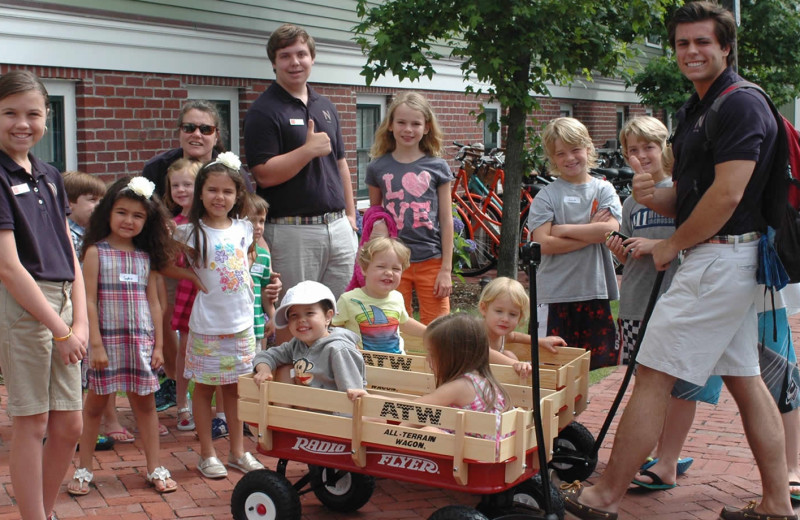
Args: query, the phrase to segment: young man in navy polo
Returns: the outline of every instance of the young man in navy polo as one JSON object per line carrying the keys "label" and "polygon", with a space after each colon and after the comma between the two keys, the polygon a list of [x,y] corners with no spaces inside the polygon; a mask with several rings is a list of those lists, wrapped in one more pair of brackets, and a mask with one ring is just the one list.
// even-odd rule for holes
{"label": "young man in navy polo", "polygon": [[741,508],[724,507],[719,518],[723,520],[797,520],[790,504],[783,427],[776,404],[760,376],[755,295],[758,239],[767,228],[761,213],[762,195],[776,148],[778,125],[764,98],[753,89],[740,89],[732,93],[719,113],[718,134],[708,151],[703,120],[712,103],[729,85],[742,79],[730,66],[737,28],[732,14],[714,2],[689,2],[676,11],[667,29],[679,68],[693,84],[696,91],[677,114],[678,123],[673,142],[675,161],[672,188],[655,188],[652,178],[632,157],[631,162],[636,172],[633,187],[636,200],[661,214],[676,218],[676,233],[656,244],[651,254],[657,269],[663,270],[683,251],[683,260],[669,288],[656,305],[637,359],[639,366],[636,385],[621,420],[607,468],[592,488],[576,483],[564,486],[566,509],[578,519],[614,519],[631,480],[656,443],[664,421],[671,388],[677,377],[702,386],[710,375],[721,375],[739,409],[746,435],[760,473],[763,488],[762,500]]}
{"label": "young man in navy polo", "polygon": [[277,79],[253,104],[247,112],[244,124],[245,148],[248,164],[258,185],[257,192],[270,203],[270,212],[264,235],[271,248],[274,270],[280,273],[284,287],[292,287],[301,281],[314,280],[328,286],[337,298],[344,290],[352,275],[357,245],[355,209],[349,168],[346,161],[338,113],[330,100],[320,95],[306,84],[316,57],[314,40],[304,29],[287,23],[272,33],[267,46],[267,52]]}

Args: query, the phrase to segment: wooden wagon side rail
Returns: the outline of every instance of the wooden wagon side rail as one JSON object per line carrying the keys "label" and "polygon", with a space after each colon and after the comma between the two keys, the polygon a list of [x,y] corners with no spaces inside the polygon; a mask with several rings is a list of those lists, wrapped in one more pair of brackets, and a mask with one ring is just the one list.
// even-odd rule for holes
{"label": "wooden wagon side rail", "polygon": [[[516,482],[537,460],[529,454],[537,448],[531,411],[516,408],[502,414],[498,430],[494,414],[414,403],[400,397],[369,395],[351,403],[344,393],[267,381],[258,388],[249,374],[239,379],[239,412],[243,421],[258,424],[258,439],[260,450],[266,453],[273,449],[272,436],[275,431],[299,431],[310,436],[316,435],[350,444],[352,459],[358,467],[364,468],[367,461],[368,450],[390,450],[394,453],[424,454],[453,458],[453,477],[459,485],[469,485],[469,469],[472,464],[504,464],[506,483]],[[551,454],[553,439],[557,436],[560,421],[557,414],[567,400],[566,390],[550,391],[541,401],[546,453]],[[399,425],[402,421],[450,430],[452,434]],[[483,433],[497,431],[501,438],[500,442],[475,436]]]}
{"label": "wooden wagon side rail", "polygon": [[[548,351],[540,351],[540,375],[541,387],[555,390],[563,388],[573,381],[568,372],[570,366],[580,366],[583,358],[588,357],[589,353],[582,349],[567,347],[561,347],[556,354]],[[361,351],[367,366],[392,369],[405,372],[432,373],[424,356],[394,354],[370,351]],[[511,366],[492,364],[491,368],[493,373],[499,382],[520,385],[531,385],[530,377],[521,378]]]}

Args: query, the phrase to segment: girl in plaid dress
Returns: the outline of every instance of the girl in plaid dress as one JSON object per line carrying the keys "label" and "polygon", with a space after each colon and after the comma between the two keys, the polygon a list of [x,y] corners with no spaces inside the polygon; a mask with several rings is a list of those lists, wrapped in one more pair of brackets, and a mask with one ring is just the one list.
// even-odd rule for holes
{"label": "girl in plaid dress", "polygon": [[75,495],[86,495],[93,477],[92,464],[96,440],[102,414],[110,395],[118,391],[126,392],[140,432],[146,458],[146,480],[160,493],[173,492],[177,486],[169,471],[160,464],[158,422],[153,394],[159,387],[155,370],[163,364],[161,311],[158,299],[154,271],[169,264],[172,247],[167,225],[168,219],[159,202],[153,198],[154,184],[142,177],[120,179],[112,185],[92,215],[83,246],[83,268],[86,279],[87,304],[90,324],[89,367],[86,377],[88,390],[83,411],[84,426],[80,442],[80,464],[68,486],[68,493]]}

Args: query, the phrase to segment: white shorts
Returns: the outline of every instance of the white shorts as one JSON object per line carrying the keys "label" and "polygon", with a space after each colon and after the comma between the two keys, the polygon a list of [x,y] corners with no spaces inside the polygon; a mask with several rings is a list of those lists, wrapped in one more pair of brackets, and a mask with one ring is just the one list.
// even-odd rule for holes
{"label": "white shorts", "polygon": [[637,361],[643,365],[702,386],[711,375],[758,376],[760,372],[757,345],[758,337],[756,312],[753,296],[756,285],[757,245],[757,241],[743,244],[702,244],[688,250],[667,291],[658,301],[649,322]]}

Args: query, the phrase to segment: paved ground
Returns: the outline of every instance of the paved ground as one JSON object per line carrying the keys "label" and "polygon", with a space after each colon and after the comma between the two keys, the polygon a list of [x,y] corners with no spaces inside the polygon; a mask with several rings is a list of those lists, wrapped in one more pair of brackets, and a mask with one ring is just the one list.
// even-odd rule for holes
{"label": "paved ground", "polygon": [[[162,460],[179,483],[180,489],[174,494],[159,496],[144,483],[144,457],[139,440],[132,444],[118,444],[113,451],[97,452],[95,476],[96,486],[89,495],[76,499],[63,492],[55,509],[59,518],[92,517],[125,520],[174,518],[189,519],[229,519],[231,491],[241,475],[233,470],[227,479],[213,481],[202,478],[194,468],[197,456],[192,450],[198,446],[193,433],[178,432],[175,428],[175,408],[161,414],[162,420],[170,429],[170,434],[161,440]],[[724,504],[742,505],[760,493],[760,479],[744,437],[733,399],[724,390],[719,405],[715,407],[701,405],[683,455],[694,457],[695,463],[686,475],[679,478],[679,486],[671,491],[644,493],[633,491],[625,499],[620,519],[676,520],[715,519]],[[303,519],[426,519],[434,510],[449,504],[475,504],[477,499],[469,495],[380,479],[371,501],[359,513],[335,514],[325,509],[312,494],[302,496]],[[598,432],[625,371],[620,369],[590,389],[591,405],[578,419],[593,432]],[[0,423],[0,520],[18,518],[8,472],[8,445],[11,433],[11,423],[3,413]],[[608,458],[616,421],[601,450],[598,470],[602,470]],[[132,416],[125,400],[120,399],[122,422],[132,429]],[[298,478],[304,469],[299,465],[289,465],[289,478]],[[217,440],[219,458],[227,458],[227,441]],[[276,460],[260,456],[263,462],[274,469]],[[0,387],[0,400],[6,400],[5,387]],[[255,449],[252,441],[246,440],[249,449]],[[800,332],[800,318],[793,328]],[[800,344],[797,333],[794,345]]]}

